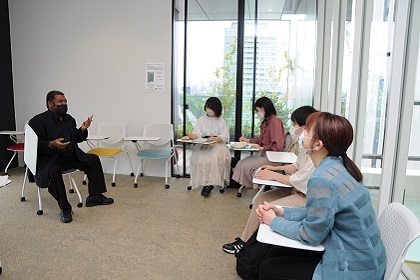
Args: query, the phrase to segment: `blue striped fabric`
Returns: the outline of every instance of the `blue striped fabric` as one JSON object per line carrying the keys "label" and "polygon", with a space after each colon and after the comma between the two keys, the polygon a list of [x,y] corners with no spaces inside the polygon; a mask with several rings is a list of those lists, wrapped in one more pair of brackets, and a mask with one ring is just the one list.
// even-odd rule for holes
{"label": "blue striped fabric", "polygon": [[308,245],[316,245],[322,243],[325,248],[325,252],[313,275],[313,279],[382,279],[385,269],[386,256],[384,247],[380,237],[380,232],[376,221],[376,217],[371,202],[369,193],[362,183],[357,182],[345,169],[340,158],[332,157],[326,157],[315,170],[308,182],[307,203],[305,207],[295,208],[285,208],[285,219],[276,217],[269,226],[277,232]]}

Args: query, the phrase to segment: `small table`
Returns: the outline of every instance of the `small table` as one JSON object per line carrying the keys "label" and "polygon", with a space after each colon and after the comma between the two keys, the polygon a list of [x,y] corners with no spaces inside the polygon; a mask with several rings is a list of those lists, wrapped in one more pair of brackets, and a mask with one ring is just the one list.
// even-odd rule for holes
{"label": "small table", "polygon": [[0,134],[9,135],[23,135],[24,133],[24,131],[16,131],[2,130],[1,132],[0,130]]}
{"label": "small table", "polygon": [[199,139],[189,140],[178,139],[177,142],[180,142],[194,144],[201,144],[206,145],[218,143],[215,141],[208,141],[208,139],[206,138],[197,138]]}
{"label": "small table", "polygon": [[161,140],[162,137],[158,136],[129,136],[123,139],[126,141],[130,141],[134,143],[135,143],[136,147],[138,150],[139,152],[141,149],[140,144],[137,142],[146,141],[157,141]]}
{"label": "small table", "polygon": [[306,245],[299,241],[291,239],[278,233],[271,230],[267,224],[261,223],[258,231],[256,239],[260,242],[274,245],[286,247],[306,250],[317,251],[324,251],[325,247],[321,244],[313,246]]}
{"label": "small table", "polygon": [[96,141],[97,142],[101,140],[104,140],[109,139],[109,136],[95,135],[88,135],[88,137],[86,139],[87,143],[91,149],[93,149],[99,145],[97,145],[93,144],[92,141]]}
{"label": "small table", "polygon": [[[264,185],[264,186],[260,187],[258,191],[255,196],[254,196],[250,205],[250,209],[254,203],[256,198],[260,193],[264,192],[265,187],[263,187],[266,185],[271,186],[281,187],[288,188],[292,188],[292,186],[291,185],[287,185],[277,181],[271,180],[266,180],[258,179],[255,177],[254,176],[252,182],[255,184]],[[255,174],[257,174],[259,170],[260,169],[258,169]]]}
{"label": "small table", "polygon": [[9,135],[10,139],[14,142],[16,143],[20,143],[24,141],[21,141],[21,140],[17,138],[17,136],[25,134],[24,133],[24,131],[16,131],[2,130],[4,131],[0,131],[0,134],[3,135]]}
{"label": "small table", "polygon": [[266,154],[268,160],[272,162],[279,163],[292,163],[296,162],[297,158],[296,154],[289,152],[281,152],[271,151],[267,151]]}
{"label": "small table", "polygon": [[259,149],[255,148],[251,148],[251,145],[248,145],[242,148],[236,148],[231,145],[232,144],[227,144],[227,146],[230,150],[239,151],[243,151],[256,152],[260,151]]}

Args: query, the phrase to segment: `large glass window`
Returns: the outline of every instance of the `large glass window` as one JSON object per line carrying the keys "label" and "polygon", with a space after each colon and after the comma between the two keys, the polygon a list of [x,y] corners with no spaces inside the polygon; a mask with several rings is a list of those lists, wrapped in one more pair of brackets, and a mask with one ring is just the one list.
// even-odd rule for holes
{"label": "large glass window", "polygon": [[287,130],[290,126],[290,115],[293,110],[303,105],[312,105],[314,88],[314,74],[316,31],[316,3],[312,1],[303,1],[296,3],[277,1],[277,5],[268,6],[262,1],[257,1],[258,5],[255,9],[257,20],[251,18],[245,21],[243,76],[242,128],[245,135],[251,137],[259,135],[259,122],[252,112],[252,106],[256,98],[264,96],[269,97],[275,105],[278,117],[283,120]]}
{"label": "large glass window", "polygon": [[346,14],[344,30],[343,58],[343,68],[342,79],[341,102],[341,115],[347,118],[349,117],[349,105],[351,96],[350,95],[350,91],[352,70],[353,52],[354,30],[354,22],[353,18],[354,14],[353,0],[347,0],[346,10]]}
{"label": "large glass window", "polygon": [[393,10],[389,8],[389,1],[377,0],[374,3],[373,19],[371,23],[370,45],[368,69],[369,72],[368,77],[366,107],[365,124],[362,156],[362,167],[371,168],[380,168],[382,164],[383,145],[386,121],[387,101],[389,82],[389,67],[392,44],[392,35],[394,30],[393,17],[388,13]]}
{"label": "large glass window", "polygon": [[[420,135],[420,57],[420,47],[418,47],[418,59],[417,63],[414,100],[411,124],[411,129],[408,155],[405,180],[403,186],[397,186],[405,189],[404,198],[404,203],[416,216],[420,221],[420,147],[418,144],[418,135]],[[406,263],[415,271],[417,271],[417,276],[419,276],[420,256],[420,238],[412,244],[407,253],[406,258]]]}
{"label": "large glass window", "polygon": [[[203,106],[206,99],[212,95],[220,98],[224,107],[223,116],[230,129],[230,141],[236,141],[238,128],[248,137],[257,137],[259,133],[259,121],[255,117],[253,106],[256,98],[267,96],[275,103],[278,115],[288,129],[290,113],[299,106],[312,104],[314,88],[314,74],[316,29],[316,1],[285,1],[275,0],[265,1],[247,0],[242,2],[237,0],[202,0],[198,1],[182,0],[175,0],[174,45],[174,114],[174,122],[177,139],[193,130],[198,118],[204,114]],[[178,146],[183,174],[188,175],[189,164],[188,155],[190,147],[184,144]],[[242,77],[242,82],[238,82],[238,78]]]}

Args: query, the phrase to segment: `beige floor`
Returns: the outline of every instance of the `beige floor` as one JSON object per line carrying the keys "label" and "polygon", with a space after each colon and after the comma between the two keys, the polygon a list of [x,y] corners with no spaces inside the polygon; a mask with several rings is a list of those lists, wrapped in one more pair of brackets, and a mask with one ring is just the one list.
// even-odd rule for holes
{"label": "beige floor", "polygon": [[[202,198],[199,190],[187,191],[188,179],[170,178],[171,189],[164,189],[164,178],[144,177],[139,178],[139,188],[133,188],[133,177],[126,175],[117,175],[117,187],[108,187],[107,195],[115,199],[115,204],[108,206],[87,207],[77,208],[77,194],[68,194],[74,209],[74,221],[69,224],[60,224],[58,206],[47,190],[43,190],[44,215],[36,215],[38,204],[35,184],[29,184],[25,195],[26,201],[20,203],[23,168],[14,168],[8,173],[12,183],[0,189],[0,259],[3,270],[2,279],[238,279],[235,269],[235,257],[221,251],[221,245],[240,235],[249,212],[248,205],[256,191],[250,190],[244,192],[241,199],[236,196],[237,189],[228,189],[222,194],[215,189],[209,198]],[[84,200],[87,195],[87,188],[80,183],[79,187]],[[80,171],[76,176],[77,183],[83,181]],[[112,176],[105,175],[108,182]]]}

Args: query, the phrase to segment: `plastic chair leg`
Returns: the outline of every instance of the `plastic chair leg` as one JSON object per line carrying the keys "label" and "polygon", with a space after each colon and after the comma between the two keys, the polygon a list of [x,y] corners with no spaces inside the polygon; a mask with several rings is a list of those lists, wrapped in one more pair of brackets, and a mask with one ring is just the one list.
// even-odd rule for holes
{"label": "plastic chair leg", "polygon": [[4,172],[5,172],[5,175],[8,175],[8,171],[7,173],[9,167],[17,153],[16,150],[13,155],[7,165]]}
{"label": "plastic chair leg", "polygon": [[141,160],[137,169],[136,174],[135,172],[134,187],[136,188],[138,187],[138,183],[137,182],[141,166],[142,166],[142,160]]}
{"label": "plastic chair leg", "polygon": [[116,170],[118,159],[115,159],[114,166],[113,175],[112,182],[111,186],[112,184],[112,187],[115,187],[116,185],[115,179],[116,175]]}
{"label": "plastic chair leg", "polygon": [[39,209],[37,212],[38,215],[42,215],[43,213],[42,207],[41,192],[41,188],[38,187],[37,189],[38,193],[38,197]]}
{"label": "plastic chair leg", "polygon": [[28,171],[28,167],[26,167],[25,172],[23,183],[22,188],[21,196],[21,200],[22,202],[25,201],[24,191],[25,191],[27,177]]}
{"label": "plastic chair leg", "polygon": [[74,184],[74,189],[75,189],[79,199],[79,204],[78,202],[77,207],[79,207],[79,208],[83,206],[83,201],[79,190],[72,175],[70,173],[69,175],[71,183],[70,182],[71,189]]}
{"label": "plastic chair leg", "polygon": [[165,163],[165,188],[169,189],[168,188],[171,186],[168,183],[168,168],[171,158],[168,158]]}
{"label": "plastic chair leg", "polygon": [[237,196],[237,197],[241,197],[242,195],[242,189],[246,187],[245,186],[241,186],[238,191]]}

